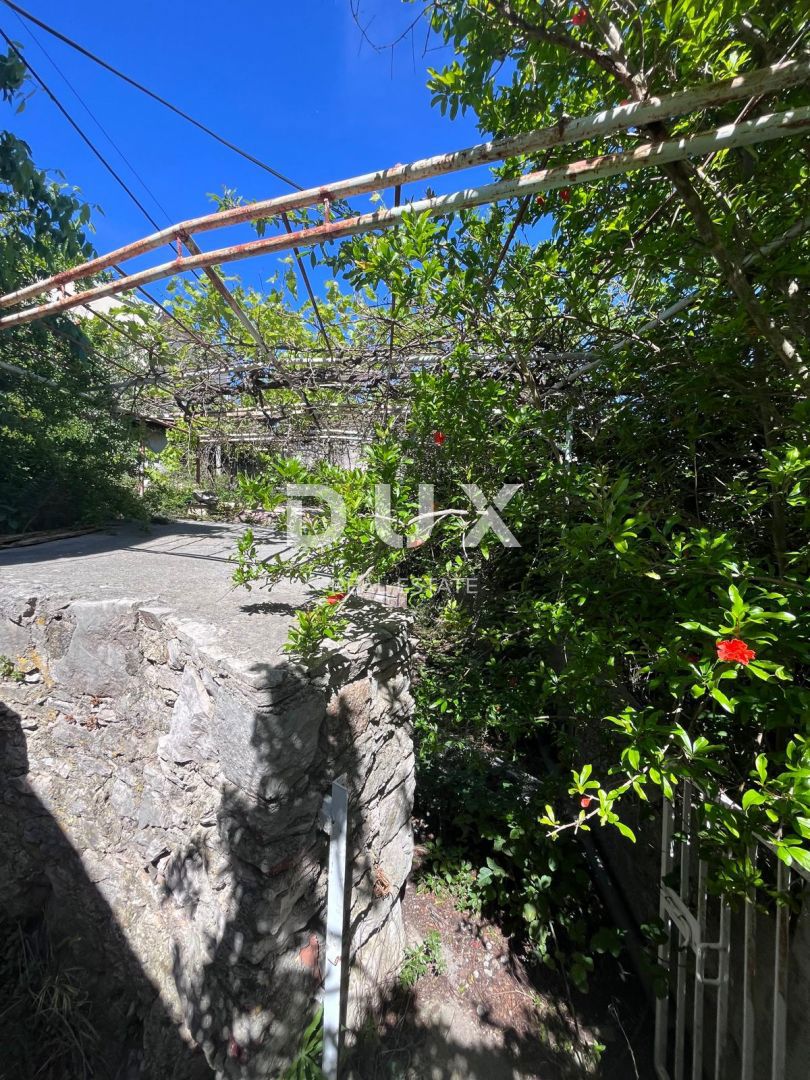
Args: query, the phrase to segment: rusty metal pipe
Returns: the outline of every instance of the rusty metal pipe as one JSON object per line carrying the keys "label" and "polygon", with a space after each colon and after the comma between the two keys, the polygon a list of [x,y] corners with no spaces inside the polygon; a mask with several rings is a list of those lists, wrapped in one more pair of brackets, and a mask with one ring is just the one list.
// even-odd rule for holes
{"label": "rusty metal pipe", "polygon": [[184,221],[36,283],[0,297],[0,308],[10,306],[80,278],[92,276],[120,261],[125,261],[192,234],[245,223],[299,209],[384,189],[589,139],[602,137],[636,126],[646,125],[674,116],[721,105],[742,98],[777,92],[810,79],[810,61],[789,61],[706,86],[686,89],[663,97],[619,106],[532,132],[486,143],[293,193],[256,202]]}
{"label": "rusty metal pipe", "polygon": [[[213,287],[246,330],[263,351],[267,353],[267,346],[257,326],[250,318],[230,291],[225,283],[210,265],[203,268]],[[182,241],[192,256],[198,256],[204,254],[191,236],[185,236]],[[180,240],[178,240],[178,257],[180,257]]]}
{"label": "rusty metal pipe", "polygon": [[810,133],[810,109],[810,105],[787,112],[771,114],[692,136],[638,146],[631,151],[605,155],[523,175],[515,180],[503,181],[415,202],[403,207],[388,209],[298,231],[292,234],[261,239],[175,260],[62,299],[18,312],[0,319],[0,328],[22,325],[103,297],[132,289],[183,272],[307,245],[319,244],[397,225],[406,214],[426,213],[437,216],[496,201],[529,195],[620,175],[634,170],[653,167],[694,156],[702,156],[726,149]]}

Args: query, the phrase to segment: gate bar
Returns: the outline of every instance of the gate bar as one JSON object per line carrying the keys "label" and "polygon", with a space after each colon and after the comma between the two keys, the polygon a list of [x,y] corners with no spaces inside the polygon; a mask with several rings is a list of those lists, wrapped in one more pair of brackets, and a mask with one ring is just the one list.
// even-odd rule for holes
{"label": "gate bar", "polygon": [[772,1055],[771,1076],[772,1080],[785,1080],[786,1070],[787,994],[789,955],[789,911],[785,903],[779,903],[779,896],[787,893],[789,886],[790,870],[780,858],[777,865],[777,876],[776,883],[777,895],[774,955],[773,1025],[772,1034]]}
{"label": "gate bar", "polygon": [[[754,1080],[755,1012],[755,990],[757,970],[756,943],[756,889],[753,883],[748,887],[744,915],[743,999],[742,1036],[741,1054],[742,1060],[741,1080]],[[751,874],[755,872],[757,860],[757,844],[752,844],[749,848],[749,858],[751,866]]]}
{"label": "gate bar", "polygon": [[[684,941],[680,941],[678,948],[676,996],[676,1015],[674,1073],[675,1080],[683,1080],[684,1073],[688,950]],[[688,781],[683,784],[682,795],[682,832],[684,839],[680,846],[680,869],[679,894],[687,908],[689,903],[690,883],[692,826],[692,785]]]}

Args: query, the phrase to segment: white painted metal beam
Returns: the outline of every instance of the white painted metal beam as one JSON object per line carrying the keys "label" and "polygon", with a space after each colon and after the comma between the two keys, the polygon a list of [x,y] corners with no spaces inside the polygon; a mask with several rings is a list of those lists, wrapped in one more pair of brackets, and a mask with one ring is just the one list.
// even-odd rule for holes
{"label": "white painted metal beam", "polygon": [[[171,262],[0,319],[0,328],[20,325],[111,295],[137,288],[177,274],[303,246],[317,245],[398,225],[406,215],[426,213],[432,216],[444,216],[460,210],[512,198],[520,198],[695,157],[702,157],[723,150],[810,133],[810,107],[801,107],[791,111],[764,115],[754,120],[731,124],[693,136],[640,145],[628,151],[608,154],[526,174],[516,179],[470,188],[447,195],[414,201],[406,205],[304,229],[288,234],[265,238],[188,257],[179,257]],[[26,297],[53,287],[55,279],[49,279],[29,288]],[[18,302],[25,297],[19,292],[0,298],[0,306]],[[80,275],[85,276],[90,272],[83,268]]]}

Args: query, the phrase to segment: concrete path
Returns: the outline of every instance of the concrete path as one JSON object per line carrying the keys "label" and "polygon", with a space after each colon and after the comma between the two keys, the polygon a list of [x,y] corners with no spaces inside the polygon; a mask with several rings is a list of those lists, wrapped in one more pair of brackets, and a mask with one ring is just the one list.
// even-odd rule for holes
{"label": "concrete path", "polygon": [[[219,523],[179,522],[168,525],[126,525],[80,536],[0,552],[0,590],[68,600],[99,600],[132,597],[158,602],[173,609],[177,617],[216,628],[218,638],[231,654],[250,661],[260,658],[265,662],[279,656],[296,612],[312,595],[308,587],[296,582],[281,582],[270,591],[233,586],[231,578],[235,564],[231,560],[245,527]],[[272,537],[267,530],[255,529],[263,556],[285,550],[286,540]]]}

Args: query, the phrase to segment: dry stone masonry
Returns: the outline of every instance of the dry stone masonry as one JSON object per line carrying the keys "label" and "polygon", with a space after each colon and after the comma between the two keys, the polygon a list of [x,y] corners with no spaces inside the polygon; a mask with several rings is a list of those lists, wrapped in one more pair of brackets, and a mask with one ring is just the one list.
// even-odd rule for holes
{"label": "dry stone masonry", "polygon": [[[0,800],[0,916],[11,921],[42,911],[53,936],[70,939],[100,1008],[110,1060],[126,1060],[132,1077],[270,1077],[280,1074],[314,1009],[323,973],[323,938],[328,838],[322,827],[323,802],[334,778],[345,777],[350,792],[351,870],[349,1025],[357,1025],[396,972],[405,945],[399,898],[412,861],[410,821],[413,787],[407,628],[403,616],[372,603],[356,603],[347,636],[309,670],[289,660],[278,647],[287,631],[263,635],[255,627],[290,619],[284,604],[260,603],[249,612],[251,649],[234,648],[234,624],[192,620],[172,604],[124,595],[76,596],[76,564],[67,596],[63,574],[43,575],[41,566],[0,567],[0,652],[18,662],[25,679],[0,682]],[[114,543],[97,558],[115,560]],[[274,640],[265,657],[256,642]]]}

